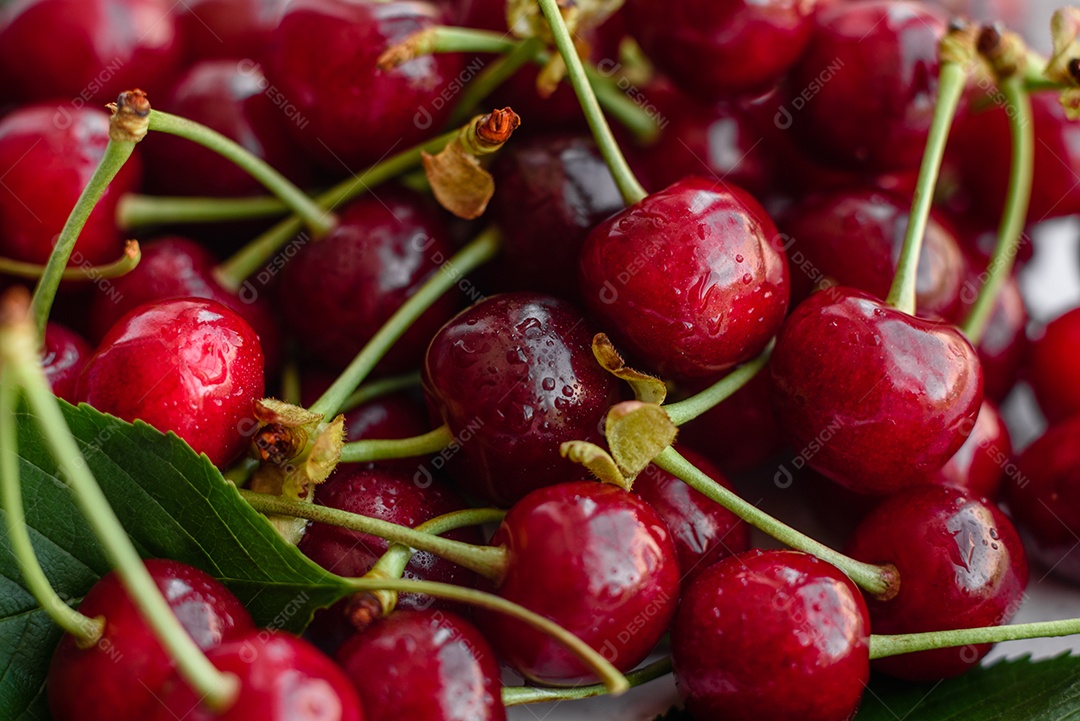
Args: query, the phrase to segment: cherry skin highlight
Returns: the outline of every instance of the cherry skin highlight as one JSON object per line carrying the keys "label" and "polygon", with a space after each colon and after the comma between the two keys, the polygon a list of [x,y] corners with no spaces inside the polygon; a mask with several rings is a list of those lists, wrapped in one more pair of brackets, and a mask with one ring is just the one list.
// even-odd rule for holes
{"label": "cherry skin highlight", "polygon": [[78,378],[87,361],[93,352],[93,348],[78,334],[62,325],[51,322],[46,326],[42,356],[42,367],[53,393],[58,397],[71,403],[76,402],[76,386]]}
{"label": "cherry skin highlight", "polygon": [[970,434],[958,451],[936,474],[937,483],[963,488],[970,496],[997,501],[1003,481],[1010,468],[1014,468],[1011,462],[1013,449],[1009,431],[996,407],[989,401],[984,400]]}
{"label": "cherry skin highlight", "polygon": [[1077,378],[1075,362],[1080,345],[1080,309],[1073,309],[1049,323],[1033,342],[1025,375],[1035,394],[1041,409],[1049,421],[1056,422],[1080,412],[1080,382]]}

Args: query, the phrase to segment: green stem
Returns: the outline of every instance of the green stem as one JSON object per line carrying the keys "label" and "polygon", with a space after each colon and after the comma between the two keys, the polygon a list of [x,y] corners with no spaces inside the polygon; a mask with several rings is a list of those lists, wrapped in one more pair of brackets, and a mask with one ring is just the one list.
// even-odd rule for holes
{"label": "green stem", "polygon": [[518,41],[508,33],[501,33],[464,27],[448,26],[437,26],[417,33],[407,38],[401,45],[402,52],[389,52],[383,57],[392,58],[397,63],[420,56],[438,53],[479,53],[506,54],[512,52],[518,45]]}
{"label": "green stem", "polygon": [[346,399],[341,408],[342,412],[350,410],[388,395],[420,386],[420,375],[418,371],[397,376],[391,376],[371,381],[362,385]]}
{"label": "green stem", "polygon": [[14,403],[16,388],[8,379],[8,373],[0,371],[0,488],[10,547],[26,587],[39,605],[61,629],[75,638],[79,648],[86,648],[96,643],[101,637],[105,622],[103,617],[90,618],[74,610],[57,595],[44,572],[36,556],[26,524],[24,505],[20,487]]}
{"label": "green stem", "polygon": [[988,265],[986,279],[977,299],[962,327],[970,342],[977,347],[991,316],[1001,288],[1012,271],[1018,251],[1026,219],[1032,190],[1034,167],[1034,126],[1031,101],[1021,76],[1014,76],[1001,82],[1001,89],[1007,108],[1015,112],[1008,113],[1012,142],[1012,161],[1008,192],[996,246]]}
{"label": "green stem", "polygon": [[629,682],[614,666],[582,640],[552,621],[519,605],[489,593],[438,582],[395,579],[356,578],[347,580],[356,591],[371,591],[388,590],[421,594],[471,605],[506,614],[563,644],[596,673],[611,695],[618,695],[629,689]]}
{"label": "green stem", "polygon": [[694,489],[726,508],[751,525],[790,547],[815,556],[841,569],[861,588],[874,596],[885,599],[894,596],[899,587],[895,568],[890,566],[879,566],[854,560],[836,551],[777,520],[722,486],[698,469],[670,446],[652,461],[659,467],[680,478]]}
{"label": "green stem", "polygon": [[198,123],[157,110],[151,110],[149,117],[149,129],[182,137],[212,150],[230,161],[248,173],[282,201],[303,220],[314,236],[320,237],[332,230],[336,223],[336,218],[320,207],[302,191],[263,160],[252,154],[237,143],[221,134]]}
{"label": "green stem", "polygon": [[505,55],[493,61],[466,86],[451,116],[448,126],[455,127],[467,122],[481,102],[508,80],[522,67],[531,61],[542,49],[542,42],[537,38],[529,38],[519,43]]}
{"label": "green stem", "polygon": [[647,193],[634,175],[620,149],[604,116],[561,14],[557,0],[539,0],[540,6],[550,26],[556,45],[566,64],[569,78],[599,149],[613,176],[627,205],[633,205],[646,197]]}
{"label": "green stem", "polygon": [[[65,268],[61,274],[61,281],[95,281],[101,279],[112,279],[125,275],[135,268],[141,260],[141,252],[137,241],[129,240],[120,259],[104,265],[81,265]],[[28,279],[39,279],[43,277],[48,266],[4,258],[0,258],[0,273]]]}
{"label": "green stem", "polygon": [[495,256],[501,246],[501,238],[497,230],[493,227],[487,229],[471,241],[445,263],[408,299],[397,310],[375,334],[326,392],[311,406],[310,411],[323,414],[325,421],[330,421],[339,411],[347,399],[398,339],[436,300],[460,282],[463,277]]}
{"label": "green stem", "polygon": [[82,192],[61,231],[43,274],[35,289],[32,304],[32,311],[35,325],[39,337],[44,337],[44,332],[56,293],[79,235],[87,220],[113,179],[133,152],[136,143],[110,139],[98,165]]}
{"label": "green stem", "polygon": [[586,74],[602,108],[624,127],[631,132],[640,143],[647,145],[655,141],[660,133],[661,127],[657,120],[631,99],[616,82],[600,73],[592,64],[585,66]]}
{"label": "green stem", "polygon": [[406,458],[429,455],[441,451],[454,442],[454,436],[445,424],[427,433],[410,438],[400,439],[374,439],[357,441],[343,444],[339,462],[349,463],[354,462],[366,462],[382,460]]}
{"label": "green stem", "polygon": [[119,228],[128,229],[157,225],[188,223],[205,223],[270,218],[289,212],[289,208],[280,198],[268,196],[225,198],[213,197],[187,197],[153,196],[137,194],[126,194],[119,199],[116,212],[116,223]]}
{"label": "green stem", "polygon": [[749,383],[767,364],[771,356],[775,341],[771,341],[767,347],[757,357],[737,368],[715,384],[695,395],[682,401],[662,406],[675,425],[680,426],[698,417],[728,398]]}
{"label": "green stem", "polygon": [[508,560],[506,548],[478,546],[436,536],[393,523],[306,502],[290,501],[277,496],[238,489],[241,496],[256,510],[265,514],[302,518],[376,536],[394,543],[401,543],[421,551],[426,551],[476,572],[490,579],[497,581],[503,577]]}
{"label": "green stem", "polygon": [[961,64],[947,61],[941,64],[937,99],[932,123],[925,148],[914,196],[906,234],[895,277],[886,301],[894,307],[909,314],[915,314],[918,261],[949,133],[966,84],[966,74]]}
{"label": "green stem", "polygon": [[[502,687],[502,699],[505,706],[584,699],[608,694],[607,688],[601,684],[568,688],[551,688],[527,686],[513,687]],[[625,675],[631,688],[636,687],[668,675],[672,670],[672,662],[670,657],[665,657]]]}
{"label": "green stem", "polygon": [[870,658],[874,659],[925,650],[1047,637],[1058,637],[1080,634],[1080,618],[1022,624],[941,631],[899,635],[871,635],[870,640]]}

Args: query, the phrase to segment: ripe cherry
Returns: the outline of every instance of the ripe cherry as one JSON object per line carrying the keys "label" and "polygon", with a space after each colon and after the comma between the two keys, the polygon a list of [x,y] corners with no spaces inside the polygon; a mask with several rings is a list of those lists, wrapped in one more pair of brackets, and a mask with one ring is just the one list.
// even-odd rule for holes
{"label": "ripe cherry", "polygon": [[263,56],[271,34],[278,25],[288,0],[186,0],[182,8],[178,8],[177,23],[189,57],[196,60],[223,58],[246,60],[260,60]]}
{"label": "ripe cherry", "polygon": [[996,501],[1008,468],[1012,467],[1012,444],[1010,434],[996,407],[990,402],[984,400],[970,434],[961,447],[936,474],[936,482],[961,488],[972,497]]}
{"label": "ripe cherry", "polygon": [[[91,618],[102,616],[106,621],[101,639],[90,648],[80,649],[73,637],[65,635],[54,652],[49,670],[46,690],[50,712],[54,718],[70,721],[108,721],[119,718],[144,718],[156,704],[156,694],[173,669],[173,662],[140,614],[115,573],[108,573],[92,587],[79,606],[79,612]],[[168,559],[152,559],[145,562],[146,567],[184,628],[201,649],[208,650],[253,628],[250,616],[236,597],[219,582],[198,569]]]}
{"label": "ripe cherry", "polygon": [[235,312],[214,300],[180,299],[145,304],[128,313],[112,327],[84,368],[77,385],[77,398],[99,410],[128,421],[141,420],[163,432],[172,431],[220,468],[231,461],[245,448],[244,420],[252,418],[252,403],[264,395],[263,356],[255,331]]}
{"label": "ripe cherry", "polygon": [[336,659],[358,691],[367,721],[393,721],[417,719],[428,721],[506,721],[506,711],[502,701],[499,666],[493,650],[477,629],[456,614],[439,611],[415,611],[401,610],[379,620],[347,642],[336,655]]}
{"label": "ripe cherry", "polygon": [[490,297],[464,311],[445,325],[430,342],[422,370],[424,389],[432,416],[447,425],[460,446],[446,464],[449,475],[463,491],[484,501],[508,506],[537,488],[580,478],[581,468],[558,455],[561,443],[573,440],[602,441],[599,427],[609,407],[619,400],[619,383],[596,362],[590,347],[594,333],[581,313],[567,302],[541,294],[515,293]]}
{"label": "ripe cherry", "polygon": [[633,361],[665,378],[698,378],[716,375],[758,354],[775,334],[787,311],[790,279],[784,254],[777,242],[776,228],[762,207],[747,192],[698,177],[690,177],[654,194],[598,225],[587,237],[580,260],[580,281],[586,306],[617,344]]}
{"label": "ripe cherry", "polygon": [[[1016,384],[1029,353],[1030,345],[1026,332],[1029,316],[1016,276],[1010,276],[1002,286],[983,335],[976,349],[978,353],[984,376],[984,396],[997,403],[1001,403]],[[980,281],[967,285],[961,295],[963,300],[974,300],[981,285]]]}
{"label": "ripe cherry", "polygon": [[840,286],[813,294],[794,311],[779,334],[770,365],[773,385],[773,407],[791,445],[804,454],[812,467],[837,482],[857,492],[883,494],[922,482],[946,463],[970,432],[982,399],[982,375],[975,351],[956,328],[943,323],[911,317],[860,291]]}
{"label": "ripe cherry", "polygon": [[346,440],[410,438],[431,431],[426,410],[423,404],[408,393],[400,392],[383,396],[363,404],[345,414]]}
{"label": "ripe cherry", "polygon": [[837,568],[806,554],[790,551],[752,551],[723,560],[705,570],[686,590],[672,630],[672,656],[677,686],[690,714],[698,720],[767,721],[798,718],[808,721],[846,721],[854,716],[869,678],[869,621],[866,605],[854,584]]}
{"label": "ripe cherry", "polygon": [[[1018,610],[1028,579],[1028,566],[1020,539],[1007,517],[994,504],[971,497],[956,488],[925,486],[906,490],[883,501],[860,522],[845,551],[860,561],[894,564],[900,574],[900,586],[897,595],[888,601],[869,599],[868,604],[875,633],[898,634],[978,627],[1005,624]],[[973,667],[992,647],[988,644],[958,648],[944,648],[875,660],[874,667],[890,675],[911,680],[933,680],[956,675]]]}
{"label": "ripe cherry", "polygon": [[1053,423],[1080,412],[1080,386],[1075,371],[1076,354],[1080,346],[1080,309],[1074,309],[1062,315],[1048,324],[1036,338],[1032,344],[1026,373],[1026,377],[1036,395],[1039,405],[1047,419]]}
{"label": "ripe cherry", "polygon": [[51,322],[47,324],[42,355],[42,366],[53,393],[57,396],[71,403],[76,403],[76,386],[78,378],[87,361],[93,352],[93,348],[78,334],[62,325]]}

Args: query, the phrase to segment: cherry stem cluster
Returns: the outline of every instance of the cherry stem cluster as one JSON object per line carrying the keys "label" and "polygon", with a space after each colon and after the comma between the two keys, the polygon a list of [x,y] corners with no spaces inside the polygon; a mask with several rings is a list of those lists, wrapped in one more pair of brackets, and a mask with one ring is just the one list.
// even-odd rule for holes
{"label": "cherry stem cluster", "polygon": [[[601,684],[566,688],[549,688],[530,686],[504,687],[502,691],[502,699],[505,706],[584,699],[608,694],[608,688]],[[670,657],[664,657],[625,675],[631,687],[637,687],[672,673],[672,661]]]}
{"label": "cherry stem cluster", "polygon": [[237,197],[233,198],[152,196],[130,193],[122,196],[118,202],[116,212],[116,223],[119,228],[129,229],[155,225],[190,223],[204,223],[271,218],[286,214],[290,208],[276,196]]}
{"label": "cherry stem cluster", "polygon": [[367,439],[344,444],[341,451],[340,462],[349,463],[416,457],[439,452],[454,442],[454,437],[448,426],[443,425],[433,430],[415,437],[400,439]]}
{"label": "cherry stem cluster", "polygon": [[[141,260],[141,251],[137,241],[130,240],[126,243],[123,255],[116,261],[102,265],[83,265],[65,268],[60,275],[61,281],[90,281],[115,278],[125,275],[135,268]],[[0,258],[0,273],[28,279],[41,279],[46,271],[47,265],[19,261],[7,258]]]}
{"label": "cherry stem cluster", "polygon": [[742,388],[764,369],[771,356],[775,341],[771,341],[761,354],[736,369],[716,383],[695,395],[681,401],[662,406],[674,424],[680,426],[698,417],[728,398]]}

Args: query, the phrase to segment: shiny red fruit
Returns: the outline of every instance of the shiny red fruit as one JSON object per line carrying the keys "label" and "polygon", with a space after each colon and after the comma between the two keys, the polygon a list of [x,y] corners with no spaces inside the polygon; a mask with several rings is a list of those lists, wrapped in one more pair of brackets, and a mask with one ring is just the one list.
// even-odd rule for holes
{"label": "shiny red fruit", "polygon": [[76,386],[78,378],[87,361],[93,352],[93,348],[78,334],[59,324],[50,322],[46,328],[42,353],[41,364],[54,395],[71,403],[76,403]]}
{"label": "shiny red fruit", "polygon": [[185,0],[184,5],[177,9],[177,22],[189,58],[196,60],[216,58],[225,58],[237,61],[261,61],[271,34],[280,21],[289,0]]}
{"label": "shiny red fruit", "polygon": [[1026,371],[1026,377],[1036,395],[1039,405],[1047,419],[1053,423],[1080,412],[1080,382],[1076,370],[1077,355],[1080,350],[1080,309],[1073,309],[1050,322],[1032,344]]}
{"label": "shiny red fruit", "polygon": [[997,501],[1003,481],[1010,470],[1015,471],[1015,466],[1012,461],[1013,448],[1009,431],[995,406],[989,401],[984,400],[970,434],[961,447],[937,473],[935,482],[960,488],[973,497]]}

